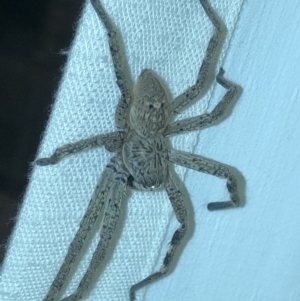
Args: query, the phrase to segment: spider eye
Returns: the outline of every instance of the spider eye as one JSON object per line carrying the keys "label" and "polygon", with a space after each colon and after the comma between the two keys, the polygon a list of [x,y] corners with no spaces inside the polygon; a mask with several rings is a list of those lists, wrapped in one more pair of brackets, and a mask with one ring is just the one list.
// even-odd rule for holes
{"label": "spider eye", "polygon": [[153,105],[151,103],[149,106],[149,109],[152,109],[153,107]]}

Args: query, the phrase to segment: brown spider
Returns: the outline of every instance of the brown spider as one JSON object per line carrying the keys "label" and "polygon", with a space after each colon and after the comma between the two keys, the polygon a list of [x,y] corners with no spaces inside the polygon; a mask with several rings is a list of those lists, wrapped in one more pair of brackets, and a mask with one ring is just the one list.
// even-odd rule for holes
{"label": "brown spider", "polygon": [[121,204],[128,186],[135,189],[152,190],[163,187],[168,195],[180,226],[173,235],[169,248],[159,271],[149,276],[131,287],[130,292],[130,301],[135,300],[135,291],[148,284],[160,278],[168,271],[177,248],[185,234],[187,230],[187,213],[184,203],[182,194],[175,184],[169,171],[169,164],[173,163],[227,180],[227,188],[230,195],[230,201],[208,203],[208,210],[216,210],[239,206],[239,200],[236,179],[227,167],[219,163],[197,155],[172,149],[167,146],[166,141],[167,137],[177,134],[201,129],[210,125],[223,114],[227,106],[236,95],[237,87],[222,77],[225,71],[221,68],[216,78],[217,82],[228,91],[212,112],[179,121],[168,123],[169,117],[180,112],[198,96],[207,82],[209,67],[216,51],[223,29],[206,0],[199,0],[202,6],[213,25],[215,29],[208,45],[206,53],[197,77],[196,83],[170,102],[165,91],[154,73],[150,70],[146,69],[142,71],[132,91],[125,75],[121,54],[116,32],[104,9],[98,0],[90,0],[93,6],[106,29],[118,87],[122,95],[116,110],[115,121],[119,130],[108,134],[103,134],[57,148],[51,157],[38,159],[35,164],[42,165],[56,164],[65,156],[96,147],[104,146],[108,151],[115,153],[106,167],[95,190],[79,228],[69,248],[63,263],[46,296],[44,301],[52,301],[56,300],[72,266],[83,245],[88,234],[103,209],[104,211],[101,232],[101,238],[91,260],[90,264],[75,293],[61,300],[64,301],[74,301],[82,299],[96,271],[104,259],[109,244],[114,234],[119,217]]}

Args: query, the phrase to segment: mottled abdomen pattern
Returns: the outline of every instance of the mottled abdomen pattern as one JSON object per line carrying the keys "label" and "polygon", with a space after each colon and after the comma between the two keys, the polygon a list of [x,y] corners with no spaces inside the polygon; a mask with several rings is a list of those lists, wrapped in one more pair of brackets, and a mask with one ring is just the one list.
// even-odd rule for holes
{"label": "mottled abdomen pattern", "polygon": [[133,178],[133,187],[141,189],[152,189],[159,188],[164,182],[168,174],[167,149],[165,144],[164,137],[160,136],[152,138],[142,138],[133,131],[128,134],[123,147],[123,160],[128,170]]}

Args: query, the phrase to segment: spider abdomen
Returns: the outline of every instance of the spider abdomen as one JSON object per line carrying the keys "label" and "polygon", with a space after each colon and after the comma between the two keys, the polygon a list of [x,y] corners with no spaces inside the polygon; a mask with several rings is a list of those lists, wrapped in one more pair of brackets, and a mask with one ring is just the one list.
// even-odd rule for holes
{"label": "spider abdomen", "polygon": [[123,160],[125,165],[133,178],[133,187],[146,190],[152,190],[160,187],[164,183],[167,176],[168,176],[167,149],[165,144],[164,137],[160,136],[151,138],[145,138],[140,136],[132,130],[127,137],[123,146]]}

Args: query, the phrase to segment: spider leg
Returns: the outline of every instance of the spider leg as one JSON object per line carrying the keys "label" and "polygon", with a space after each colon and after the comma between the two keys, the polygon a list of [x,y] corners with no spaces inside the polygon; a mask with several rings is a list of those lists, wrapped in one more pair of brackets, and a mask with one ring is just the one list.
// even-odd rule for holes
{"label": "spider leg", "polygon": [[61,300],[62,301],[76,301],[81,299],[83,295],[87,290],[96,272],[105,258],[106,251],[112,238],[116,228],[120,213],[121,203],[126,193],[127,181],[129,174],[127,170],[120,168],[116,173],[114,177],[113,182],[111,189],[112,192],[108,200],[107,206],[105,210],[102,227],[100,235],[100,240],[92,257],[91,261],[87,270],[79,284],[75,292],[71,295]]}
{"label": "spider leg", "polygon": [[51,285],[47,294],[43,301],[51,301],[55,300],[63,285],[76,258],[83,246],[87,235],[96,221],[105,204],[107,200],[108,195],[111,189],[111,183],[116,169],[115,165],[117,165],[113,159],[111,161],[107,166],[104,171],[97,185],[89,204],[87,209],[80,223],[79,228],[74,238],[69,247],[63,263],[54,280]]}
{"label": "spider leg", "polygon": [[223,165],[222,164],[195,154],[185,152],[172,149],[169,152],[169,161],[176,164],[192,169],[212,175],[216,176],[222,179],[227,179],[227,188],[230,195],[230,201],[216,202],[208,203],[207,207],[210,211],[229,208],[234,207],[238,207],[240,203],[237,188],[237,181],[235,177],[231,172],[229,168]]}
{"label": "spider leg", "polygon": [[118,35],[115,27],[105,11],[99,0],[91,0],[91,4],[92,4],[102,23],[106,28],[110,50],[113,62],[116,79],[116,82],[119,88],[122,95],[117,107],[115,117],[115,121],[118,128],[124,128],[127,122],[127,113],[131,100],[132,83],[128,80],[129,76],[126,76],[130,73],[126,70],[123,57],[125,54],[121,52],[120,42],[120,38]]}
{"label": "spider leg", "polygon": [[170,243],[169,248],[165,257],[162,265],[159,271],[152,274],[146,278],[131,287],[130,292],[130,301],[135,300],[135,291],[143,287],[148,284],[153,282],[160,278],[166,274],[172,262],[175,253],[177,248],[181,242],[187,230],[187,212],[186,208],[184,204],[184,199],[182,194],[180,190],[176,186],[170,175],[165,184],[165,188],[169,197],[171,203],[177,219],[180,224],[180,226],[174,233]]}
{"label": "spider leg", "polygon": [[68,144],[56,149],[52,155],[48,158],[41,158],[34,162],[38,165],[44,166],[58,163],[62,159],[66,156],[96,147],[100,147],[104,145],[107,150],[112,152],[118,149],[122,144],[123,132],[111,132],[113,133],[99,135],[86,139],[73,143]]}
{"label": "spider leg", "polygon": [[197,76],[196,83],[190,87],[185,91],[181,94],[175,98],[171,104],[171,111],[173,114],[177,114],[181,112],[184,108],[187,105],[196,98],[200,94],[207,83],[208,79],[209,72],[212,66],[211,65],[218,49],[218,45],[221,39],[222,34],[224,30],[216,15],[206,0],[199,0],[208,17],[214,26],[214,33],[210,40],[207,48],[206,53]]}
{"label": "spider leg", "polygon": [[164,135],[166,136],[198,130],[202,129],[202,128],[210,125],[216,120],[223,115],[227,107],[235,97],[238,91],[238,87],[227,80],[223,77],[224,73],[223,67],[221,68],[216,78],[217,82],[221,85],[228,90],[221,100],[214,109],[211,113],[207,113],[197,116],[174,122],[168,125],[165,131]]}

